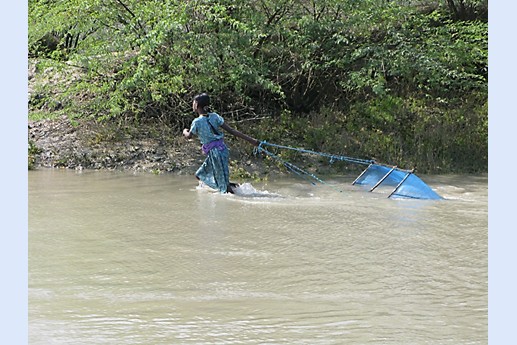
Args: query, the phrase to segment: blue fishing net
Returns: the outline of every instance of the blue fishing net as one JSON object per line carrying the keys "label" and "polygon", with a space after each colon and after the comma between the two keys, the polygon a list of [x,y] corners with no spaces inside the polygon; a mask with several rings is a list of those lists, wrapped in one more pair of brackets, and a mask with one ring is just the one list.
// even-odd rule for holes
{"label": "blue fishing net", "polygon": [[437,200],[442,198],[417,176],[412,171],[376,164],[371,164],[352,184],[363,185],[361,186],[369,187],[371,191],[379,187],[391,187],[389,197],[397,197],[423,199]]}
{"label": "blue fishing net", "polygon": [[375,163],[373,160],[366,160],[339,155],[335,155],[298,148],[274,144],[262,140],[256,149],[256,152],[262,152],[266,154],[270,157],[282,163],[286,168],[302,177],[313,179],[321,183],[325,183],[324,181],[313,174],[291,163],[286,161],[279,156],[265,149],[264,146],[268,146],[280,149],[286,149],[308,154],[318,155],[324,157],[329,158],[331,162],[336,161],[343,161],[356,164],[369,165],[358,177],[353,184],[361,185],[367,187],[372,191],[380,187],[384,189],[389,186],[388,194],[390,198],[400,197],[405,198],[426,199],[437,200],[442,198],[410,170],[406,170]]}

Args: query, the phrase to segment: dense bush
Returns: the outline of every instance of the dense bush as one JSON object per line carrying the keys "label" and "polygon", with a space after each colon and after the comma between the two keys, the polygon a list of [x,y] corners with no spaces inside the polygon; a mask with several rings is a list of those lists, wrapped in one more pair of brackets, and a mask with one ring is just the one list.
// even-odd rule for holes
{"label": "dense bush", "polygon": [[[277,135],[276,140],[290,141],[319,150],[346,150],[350,153],[376,157],[380,160],[408,163],[426,170],[485,170],[487,153],[487,61],[488,47],[487,2],[471,0],[428,1],[258,0],[185,0],[148,1],[126,0],[30,0],[29,5],[29,41],[31,57],[50,59],[56,64],[79,67],[84,74],[68,86],[61,96],[62,111],[90,116],[99,119],[158,119],[179,130],[190,122],[190,98],[201,90],[212,93],[217,110],[233,122],[265,118],[251,130],[261,139]],[[273,133],[259,132],[275,124]]]}

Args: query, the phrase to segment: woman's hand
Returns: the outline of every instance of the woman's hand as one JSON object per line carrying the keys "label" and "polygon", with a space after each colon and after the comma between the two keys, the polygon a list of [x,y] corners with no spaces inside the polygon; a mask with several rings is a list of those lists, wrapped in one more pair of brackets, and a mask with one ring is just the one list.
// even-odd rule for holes
{"label": "woman's hand", "polygon": [[190,139],[192,136],[191,132],[187,129],[185,129],[187,128],[183,129],[183,135],[188,139]]}

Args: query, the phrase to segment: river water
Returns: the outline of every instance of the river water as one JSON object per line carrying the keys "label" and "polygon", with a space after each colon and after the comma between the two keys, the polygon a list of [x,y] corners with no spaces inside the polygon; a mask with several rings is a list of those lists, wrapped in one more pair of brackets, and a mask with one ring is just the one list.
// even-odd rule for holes
{"label": "river water", "polygon": [[329,185],[314,186],[299,179],[284,178],[244,185],[240,195],[221,195],[197,189],[193,177],[91,171],[40,170],[29,172],[29,340],[32,345],[66,344],[488,344],[488,176],[419,176],[446,199],[437,201],[387,199],[382,192],[369,193],[350,184],[356,176],[329,178]]}

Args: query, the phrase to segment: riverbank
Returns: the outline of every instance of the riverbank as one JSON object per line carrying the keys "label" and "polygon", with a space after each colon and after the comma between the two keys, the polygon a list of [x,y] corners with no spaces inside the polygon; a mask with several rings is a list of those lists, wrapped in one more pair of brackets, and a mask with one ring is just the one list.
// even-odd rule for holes
{"label": "riverbank", "polygon": [[[206,158],[201,152],[200,145],[197,139],[187,140],[180,134],[163,124],[122,125],[113,123],[100,123],[84,120],[71,120],[65,115],[52,119],[45,119],[36,121],[28,120],[28,136],[29,146],[28,161],[29,169],[54,168],[81,170],[108,170],[141,173],[189,175],[193,175]],[[271,176],[289,173],[279,163],[263,155],[255,153],[252,145],[226,134],[226,141],[230,149],[230,176],[233,181],[239,182],[253,180],[263,180]],[[301,166],[309,172],[324,175],[335,174],[358,173],[361,167],[339,163],[329,164],[328,160],[311,155],[291,156],[290,161]]]}
{"label": "riverbank", "polygon": [[[64,116],[53,119],[47,119],[28,122],[29,156],[29,169],[48,168],[62,168],[80,170],[86,169],[101,170],[99,169],[152,173],[193,174],[205,158],[201,153],[199,143],[195,140],[186,140],[182,135],[171,130],[167,126],[149,125],[129,126],[130,125],[101,124],[85,120],[73,121]],[[253,149],[250,145],[228,138],[232,174],[234,178],[263,178],[269,173],[269,167],[261,158],[253,155]]]}

